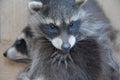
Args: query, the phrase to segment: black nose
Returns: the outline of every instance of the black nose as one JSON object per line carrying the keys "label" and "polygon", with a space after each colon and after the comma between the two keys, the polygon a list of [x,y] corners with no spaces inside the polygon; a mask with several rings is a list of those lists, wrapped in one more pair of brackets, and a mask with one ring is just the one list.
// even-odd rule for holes
{"label": "black nose", "polygon": [[62,45],[62,49],[66,50],[70,49],[71,45],[69,43],[65,43]]}
{"label": "black nose", "polygon": [[3,56],[6,57],[7,57],[7,52],[3,53]]}

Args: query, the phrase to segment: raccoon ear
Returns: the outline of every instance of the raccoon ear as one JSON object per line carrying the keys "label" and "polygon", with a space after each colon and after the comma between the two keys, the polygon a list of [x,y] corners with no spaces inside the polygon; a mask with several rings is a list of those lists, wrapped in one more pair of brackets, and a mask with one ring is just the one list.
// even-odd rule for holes
{"label": "raccoon ear", "polygon": [[31,1],[30,3],[29,1],[28,7],[31,13],[32,12],[33,13],[38,11],[43,7],[43,3],[39,1],[40,2],[36,1]]}
{"label": "raccoon ear", "polygon": [[76,4],[80,5],[80,6],[84,5],[87,1],[88,0],[75,0]]}

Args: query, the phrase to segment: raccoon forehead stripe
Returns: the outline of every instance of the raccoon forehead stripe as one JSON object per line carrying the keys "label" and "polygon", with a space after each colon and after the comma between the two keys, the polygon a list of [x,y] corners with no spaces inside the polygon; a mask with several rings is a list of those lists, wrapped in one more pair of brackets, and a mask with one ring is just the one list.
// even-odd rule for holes
{"label": "raccoon forehead stripe", "polygon": [[60,20],[56,20],[55,23],[57,26],[60,26],[61,22]]}
{"label": "raccoon forehead stripe", "polygon": [[45,24],[55,23],[54,22],[54,20],[50,18],[46,18],[45,20]]}
{"label": "raccoon forehead stripe", "polygon": [[67,19],[65,20],[66,24],[69,24],[71,22],[69,21],[71,20]]}
{"label": "raccoon forehead stripe", "polygon": [[50,18],[47,18],[43,20],[42,23],[47,24],[53,23],[54,24],[58,26],[60,26],[61,22],[61,20],[54,20]]}

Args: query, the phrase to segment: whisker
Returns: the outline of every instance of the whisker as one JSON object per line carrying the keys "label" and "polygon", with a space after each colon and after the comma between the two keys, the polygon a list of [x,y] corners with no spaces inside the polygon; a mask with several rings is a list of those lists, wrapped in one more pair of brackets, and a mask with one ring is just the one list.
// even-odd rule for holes
{"label": "whisker", "polygon": [[57,55],[58,52],[57,51],[55,52],[50,56],[53,57],[56,55]]}
{"label": "whisker", "polygon": [[56,58],[53,58],[52,64],[54,64],[56,60],[61,56],[59,54],[54,57]]}
{"label": "whisker", "polygon": [[67,60],[66,62],[66,58],[64,61],[65,65],[66,70],[68,66]]}

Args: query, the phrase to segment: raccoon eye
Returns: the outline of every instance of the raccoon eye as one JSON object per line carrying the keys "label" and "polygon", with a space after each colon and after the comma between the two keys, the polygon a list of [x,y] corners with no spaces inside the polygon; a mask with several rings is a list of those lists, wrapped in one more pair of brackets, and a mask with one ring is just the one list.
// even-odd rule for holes
{"label": "raccoon eye", "polygon": [[17,51],[21,52],[22,53],[27,53],[27,45],[25,40],[23,39],[19,39],[21,40],[17,40],[14,45],[16,47]]}
{"label": "raccoon eye", "polygon": [[70,26],[70,29],[74,29],[74,23],[72,23],[68,26]]}
{"label": "raccoon eye", "polygon": [[21,40],[17,40],[15,43],[16,46],[24,45],[22,44],[25,43],[25,40],[23,39],[19,39]]}
{"label": "raccoon eye", "polygon": [[58,29],[55,25],[51,23],[52,24],[47,24],[43,26],[45,27],[40,27],[41,31],[47,36],[52,38],[58,35],[59,34],[59,30]]}
{"label": "raccoon eye", "polygon": [[79,25],[79,21],[74,21],[70,23],[69,28],[70,33],[74,34],[78,31]]}
{"label": "raccoon eye", "polygon": [[56,30],[57,30],[55,25],[53,24],[49,24],[48,31],[52,32],[56,32]]}
{"label": "raccoon eye", "polygon": [[14,43],[17,45],[23,44],[22,43],[22,41],[20,40],[18,40]]}

